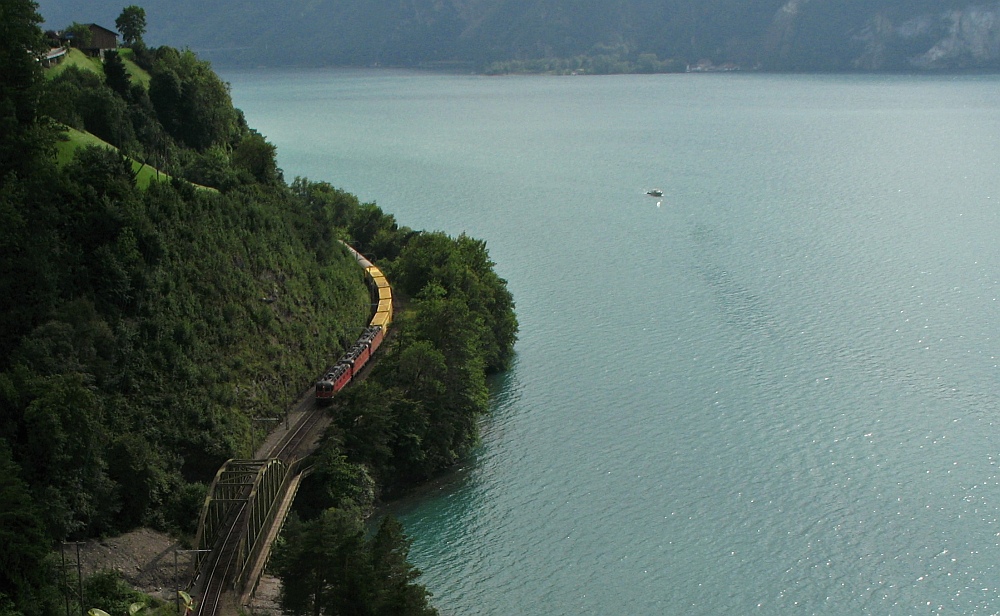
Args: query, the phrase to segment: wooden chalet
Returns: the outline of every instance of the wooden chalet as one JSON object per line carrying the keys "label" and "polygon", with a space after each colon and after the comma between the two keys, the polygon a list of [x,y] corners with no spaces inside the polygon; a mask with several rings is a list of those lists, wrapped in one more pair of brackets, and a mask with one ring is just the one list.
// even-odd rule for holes
{"label": "wooden chalet", "polygon": [[103,57],[106,51],[118,49],[118,33],[96,24],[91,23],[87,25],[91,33],[91,40],[89,46],[79,48],[89,55],[96,57]]}

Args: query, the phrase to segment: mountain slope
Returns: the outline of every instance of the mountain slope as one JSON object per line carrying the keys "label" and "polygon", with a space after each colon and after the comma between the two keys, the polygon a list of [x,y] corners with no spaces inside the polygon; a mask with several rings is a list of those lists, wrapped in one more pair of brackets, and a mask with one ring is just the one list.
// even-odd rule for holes
{"label": "mountain slope", "polygon": [[[208,4],[191,0],[146,0],[149,44],[176,40],[219,65],[402,66],[449,62],[481,67],[495,61],[592,55],[610,49],[632,58],[644,52],[689,63],[704,59],[772,70],[882,70],[1000,68],[1000,3],[963,0],[760,0],[581,0],[571,4],[549,0],[393,0],[376,4],[362,0],[262,0],[252,3],[223,0]],[[111,27],[123,3],[95,0],[83,8],[72,0],[42,0],[39,7],[49,27],[63,27],[74,21],[103,23]]]}

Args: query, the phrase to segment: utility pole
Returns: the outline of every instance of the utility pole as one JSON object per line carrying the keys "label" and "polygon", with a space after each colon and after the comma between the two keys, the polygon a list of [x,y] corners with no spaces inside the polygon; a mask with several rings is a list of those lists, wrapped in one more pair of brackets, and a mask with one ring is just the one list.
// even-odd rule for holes
{"label": "utility pole", "polygon": [[63,580],[63,592],[65,600],[66,616],[70,616],[69,594],[68,587],[68,581],[66,571],[65,548],[64,550],[65,543],[60,543],[61,561],[61,568]]}

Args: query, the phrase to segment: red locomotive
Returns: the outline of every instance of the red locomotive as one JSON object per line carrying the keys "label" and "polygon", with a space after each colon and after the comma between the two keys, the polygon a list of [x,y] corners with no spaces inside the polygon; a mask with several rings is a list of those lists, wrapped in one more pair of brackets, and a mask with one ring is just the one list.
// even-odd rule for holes
{"label": "red locomotive", "polygon": [[318,381],[315,386],[315,396],[318,402],[328,402],[334,395],[345,387],[364,367],[381,344],[387,332],[392,319],[392,300],[390,287],[384,276],[378,268],[351,247],[346,246],[364,269],[375,307],[375,312],[368,326],[353,346],[348,349],[344,356],[339,359],[335,367]]}

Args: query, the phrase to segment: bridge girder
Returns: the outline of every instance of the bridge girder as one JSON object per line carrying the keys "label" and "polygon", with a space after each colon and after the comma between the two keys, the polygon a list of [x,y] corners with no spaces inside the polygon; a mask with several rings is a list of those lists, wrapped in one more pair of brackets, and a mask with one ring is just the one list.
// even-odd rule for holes
{"label": "bridge girder", "polygon": [[220,531],[228,527],[227,523],[243,503],[249,508],[249,523],[240,544],[241,569],[268,519],[268,513],[281,494],[281,487],[285,484],[289,469],[288,465],[276,458],[261,460],[230,459],[220,468],[207,492],[199,522],[195,543],[197,554],[191,578],[196,578],[203,564],[211,555],[209,551],[215,549],[220,538]]}

